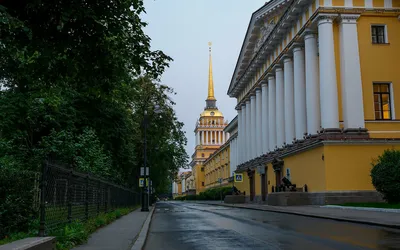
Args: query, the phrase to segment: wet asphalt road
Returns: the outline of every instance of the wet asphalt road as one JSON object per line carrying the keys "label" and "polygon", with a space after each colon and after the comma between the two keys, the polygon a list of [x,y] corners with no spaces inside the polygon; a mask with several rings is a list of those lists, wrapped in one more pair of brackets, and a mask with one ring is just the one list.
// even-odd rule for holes
{"label": "wet asphalt road", "polygon": [[[318,250],[337,249],[380,249],[385,250],[400,249],[400,230],[350,223],[277,213],[206,205],[193,203],[169,202],[162,202],[157,204],[144,250],[201,250],[216,249],[220,250],[231,249],[285,249],[314,249]],[[396,213],[392,216],[400,216]]]}

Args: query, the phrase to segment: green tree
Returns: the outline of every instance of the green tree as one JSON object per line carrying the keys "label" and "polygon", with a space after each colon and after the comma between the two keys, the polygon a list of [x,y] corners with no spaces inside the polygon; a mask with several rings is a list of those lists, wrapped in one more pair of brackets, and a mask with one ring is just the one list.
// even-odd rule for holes
{"label": "green tree", "polygon": [[378,192],[382,193],[385,199],[390,203],[400,203],[400,151],[392,149],[393,150],[385,150],[383,154],[373,163],[373,167],[371,171],[372,182]]}
{"label": "green tree", "polygon": [[[139,168],[143,163],[142,127],[143,111],[151,106],[149,101],[159,103],[163,111],[160,116],[152,117],[152,124],[149,128],[150,163],[158,176],[152,176],[155,186],[164,189],[169,179],[178,167],[186,165],[187,157],[183,147],[187,140],[182,131],[182,124],[177,119],[173,109],[173,103],[169,97],[172,92],[168,87],[157,83],[171,59],[161,51],[151,51],[150,46],[150,38],[142,31],[146,24],[140,20],[140,14],[144,12],[143,0],[40,0],[5,0],[0,3],[0,80],[2,89],[0,93],[0,155],[3,165],[33,170],[37,170],[41,161],[49,156],[66,162],[83,170],[92,172],[123,184],[136,185]],[[149,109],[149,117],[153,115]]]}

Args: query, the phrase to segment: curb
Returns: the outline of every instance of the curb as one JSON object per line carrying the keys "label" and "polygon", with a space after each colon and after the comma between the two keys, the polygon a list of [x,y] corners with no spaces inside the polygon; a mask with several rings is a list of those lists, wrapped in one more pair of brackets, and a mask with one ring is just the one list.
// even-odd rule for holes
{"label": "curb", "polygon": [[234,205],[206,203],[199,203],[197,204],[202,204],[218,206],[231,207],[243,209],[255,210],[279,213],[297,215],[307,217],[308,217],[333,220],[338,221],[354,223],[370,225],[374,226],[378,226],[391,228],[400,229],[400,225],[398,224],[391,224],[375,222],[362,220],[354,219],[342,218],[329,216],[310,214],[298,212],[291,211],[287,211],[271,209],[266,208],[264,209],[249,207],[238,206]]}
{"label": "curb", "polygon": [[132,250],[141,250],[144,248],[148,234],[151,220],[152,220],[153,212],[154,214],[156,204],[155,203],[148,215],[137,238],[131,249]]}

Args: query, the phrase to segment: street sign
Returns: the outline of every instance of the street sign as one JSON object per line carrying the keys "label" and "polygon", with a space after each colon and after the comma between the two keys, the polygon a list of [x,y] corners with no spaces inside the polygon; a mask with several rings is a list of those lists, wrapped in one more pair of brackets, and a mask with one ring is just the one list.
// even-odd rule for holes
{"label": "street sign", "polygon": [[239,173],[235,173],[235,182],[243,182],[243,174]]}
{"label": "street sign", "polygon": [[[140,170],[140,176],[144,176],[144,167],[141,167]],[[149,173],[149,167],[146,167],[146,174],[148,177]]]}
{"label": "street sign", "polygon": [[258,174],[263,175],[261,174],[265,174],[265,166],[261,165],[259,166],[257,166],[257,170]]}
{"label": "street sign", "polygon": [[[144,187],[144,178],[139,178],[139,187]],[[148,184],[148,179],[146,179],[146,187]]]}
{"label": "street sign", "polygon": [[218,183],[222,183],[223,179],[222,178],[218,178]]}

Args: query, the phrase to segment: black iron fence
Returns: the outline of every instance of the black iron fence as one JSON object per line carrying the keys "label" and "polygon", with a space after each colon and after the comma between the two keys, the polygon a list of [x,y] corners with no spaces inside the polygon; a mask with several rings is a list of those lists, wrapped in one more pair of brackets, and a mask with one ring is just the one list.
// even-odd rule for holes
{"label": "black iron fence", "polygon": [[43,166],[40,182],[39,197],[40,205],[39,209],[40,217],[40,226],[39,235],[44,236],[47,231],[57,229],[66,224],[76,220],[84,221],[96,216],[100,213],[105,213],[113,210],[117,208],[134,206],[140,204],[140,194],[126,188],[89,175],[78,172],[71,169],[47,162]]}

